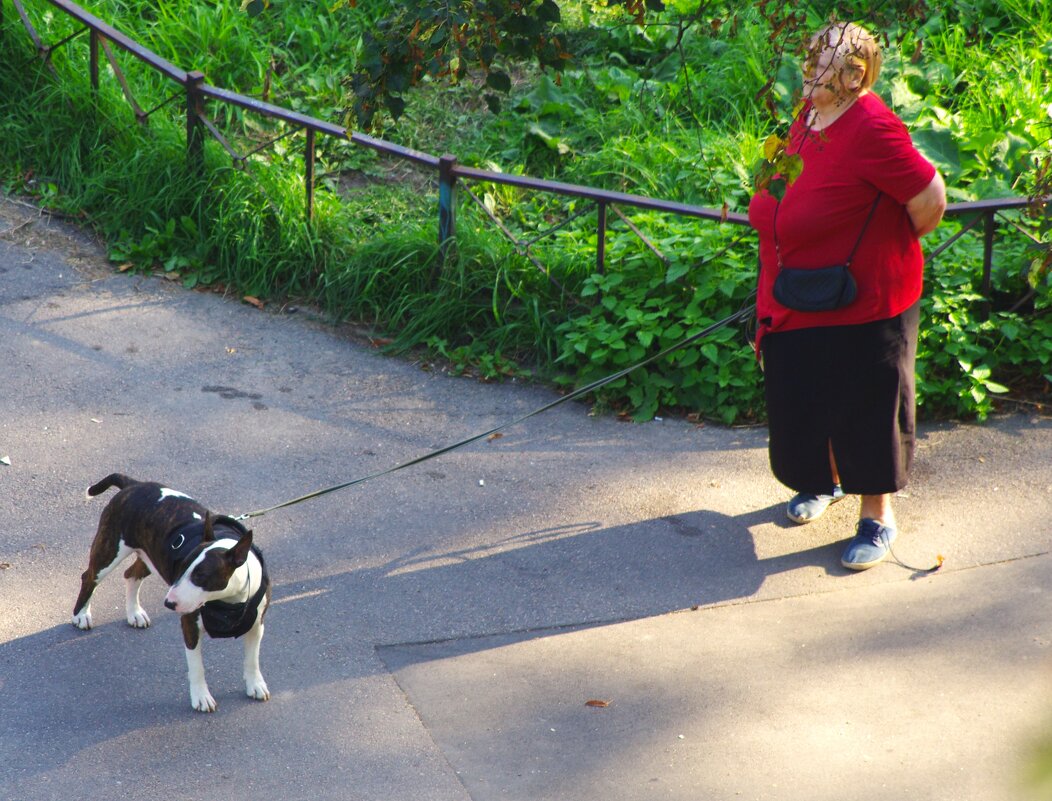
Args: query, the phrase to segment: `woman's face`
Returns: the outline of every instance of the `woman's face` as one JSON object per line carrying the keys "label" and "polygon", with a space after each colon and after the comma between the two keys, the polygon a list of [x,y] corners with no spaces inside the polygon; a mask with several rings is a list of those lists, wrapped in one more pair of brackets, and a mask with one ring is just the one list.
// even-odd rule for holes
{"label": "woman's face", "polygon": [[845,101],[853,96],[857,90],[858,70],[847,64],[838,53],[838,41],[816,41],[812,43],[803,67],[804,85],[803,90],[805,98],[810,98],[815,105],[821,106]]}

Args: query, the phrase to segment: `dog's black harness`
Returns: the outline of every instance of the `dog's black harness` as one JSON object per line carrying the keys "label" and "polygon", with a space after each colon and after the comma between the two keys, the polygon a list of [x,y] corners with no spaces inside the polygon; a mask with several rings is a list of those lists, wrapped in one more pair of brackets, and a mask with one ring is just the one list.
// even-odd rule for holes
{"label": "dog's black harness", "polygon": [[[237,638],[247,633],[255,622],[258,609],[269,588],[269,577],[261,551],[254,544],[251,549],[259,561],[262,571],[258,590],[245,602],[233,603],[219,600],[206,602],[200,609],[201,620],[207,633],[213,638]],[[172,585],[181,578],[200,553],[205,525],[200,521],[193,521],[177,527],[168,534],[165,541],[166,564],[155,566],[164,577],[171,577]],[[242,536],[248,533],[244,525],[231,517],[216,516],[214,523],[234,530]]]}
{"label": "dog's black harness", "polygon": [[207,633],[213,638],[237,638],[248,632],[255,623],[257,610],[269,587],[269,578],[261,552],[254,545],[251,550],[259,560],[262,572],[259,588],[255,594],[245,602],[233,603],[218,600],[207,602],[201,609],[201,619]]}

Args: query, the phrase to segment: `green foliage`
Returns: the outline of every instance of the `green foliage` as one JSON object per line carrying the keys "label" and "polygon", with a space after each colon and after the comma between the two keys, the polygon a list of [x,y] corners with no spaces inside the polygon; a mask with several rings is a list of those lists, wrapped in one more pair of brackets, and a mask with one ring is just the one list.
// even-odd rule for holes
{"label": "green foliage", "polygon": [[449,363],[449,373],[456,375],[474,376],[484,381],[498,381],[506,379],[532,378],[531,371],[524,369],[520,363],[514,359],[506,357],[500,351],[492,352],[488,346],[478,341],[454,347],[449,344],[447,340],[439,337],[433,337],[427,340],[426,345]]}
{"label": "green foliage", "polygon": [[500,241],[475,235],[466,225],[460,232],[455,248],[443,256],[437,245],[432,227],[411,225],[375,237],[357,247],[342,263],[331,265],[319,278],[318,299],[336,315],[376,324],[394,333],[390,348],[398,353],[423,344],[455,363],[463,371],[474,370],[489,378],[515,373],[510,362],[528,362],[543,357],[553,347],[554,327],[559,314],[551,287],[537,277]]}
{"label": "green foliage", "polygon": [[[740,308],[755,282],[755,243],[744,230],[620,207],[650,246],[610,211],[604,270],[595,271],[595,211],[582,202],[490,184],[469,186],[506,229],[526,245],[512,246],[462,191],[455,247],[442,257],[436,244],[436,191],[432,178],[337,140],[319,138],[314,221],[303,220],[303,138],[288,131],[256,116],[211,102],[207,110],[240,152],[263,148],[238,166],[211,140],[200,176],[187,170],[180,103],[163,106],[139,127],[107,69],[97,100],[87,90],[86,46],[74,41],[52,54],[60,84],[36,60],[16,17],[5,15],[0,73],[0,177],[6,190],[30,193],[50,208],[85,218],[108,240],[115,261],[184,281],[267,298],[296,297],[320,304],[333,317],[371,325],[398,351],[421,346],[459,370],[493,380],[521,374],[578,386],[644,358]],[[544,3],[411,3],[348,3],[334,10],[318,0],[286,0],[250,16],[229,2],[207,5],[175,0],[161,8],[130,0],[95,0],[89,9],[180,67],[203,70],[210,81],[326,120],[343,118],[347,76],[369,74],[376,125],[402,115],[384,138],[431,153],[455,153],[461,163],[743,212],[764,147],[790,120],[800,83],[794,56],[834,5],[767,1],[756,5],[680,0],[659,4],[558,2],[558,19]],[[890,0],[879,4],[888,41],[885,70],[877,89],[907,121],[918,144],[945,172],[956,200],[1052,192],[1052,116],[1048,104],[1052,6],[1037,0],[929,2],[931,13],[920,21],[911,15],[918,3]],[[920,400],[929,415],[986,416],[1006,393],[1038,395],[1052,383],[1052,250],[1033,247],[1029,235],[1048,240],[1052,220],[1001,219],[989,298],[981,297],[982,238],[969,233],[930,265],[918,362]],[[673,407],[730,423],[762,417],[759,377],[753,354],[740,330],[727,329],[603,389],[598,402],[641,419]],[[118,57],[142,108],[154,108],[179,91],[127,56]],[[75,32],[64,16],[32,0],[26,10],[50,42]],[[537,28],[513,30],[517,14],[547,26],[552,64],[524,47]],[[493,29],[449,16],[481,8],[503,13]],[[929,251],[956,228],[946,223],[925,245]],[[390,45],[401,60],[376,62],[377,48]],[[425,46],[441,51],[434,64],[417,60]],[[390,96],[407,102],[378,113]]]}
{"label": "green foliage", "polygon": [[560,6],[553,0],[455,0],[443,3],[409,0],[390,9],[390,13],[364,34],[360,65],[349,79],[353,113],[360,124],[369,129],[377,112],[383,108],[395,121],[403,115],[406,103],[403,95],[424,76],[447,77],[455,81],[463,80],[471,68],[482,69],[486,103],[494,112],[500,109],[499,95],[510,92],[512,83],[506,67],[507,60],[534,57],[542,66],[559,70],[569,57],[554,29],[561,19]]}
{"label": "green foliage", "polygon": [[[573,367],[576,383],[585,384],[640,362],[698,333],[749,302],[750,273],[728,255],[724,264],[694,264],[689,261],[711,243],[711,236],[683,242],[684,259],[665,265],[650,258],[625,262],[625,268],[615,273],[590,275],[581,294],[597,301],[587,314],[575,317],[557,329],[562,338],[561,361]],[[725,423],[758,417],[763,401],[752,347],[735,328],[723,328],[711,336],[607,385],[597,394],[601,404],[630,412],[634,419],[647,420],[663,409],[712,410]]]}
{"label": "green foliage", "polygon": [[[974,18],[986,4],[974,3],[937,16],[926,24],[923,37],[907,37],[901,47],[889,53],[882,82],[888,89],[889,100],[909,126],[916,145],[942,170],[955,200],[1012,195],[1019,176],[1033,168],[1033,157],[1045,149],[1052,133],[1047,91],[1041,86],[1048,82],[1052,29],[1048,10],[1033,2],[1025,29],[1004,27],[1011,16],[981,17],[1002,26],[976,35]],[[1023,3],[989,4],[1003,11]]]}
{"label": "green foliage", "polygon": [[[998,397],[1015,389],[1023,393],[1042,391],[1052,380],[1052,317],[1048,313],[1052,296],[1047,290],[1037,295],[1038,305],[1027,313],[1016,310],[992,310],[992,303],[979,292],[981,281],[976,258],[971,269],[958,262],[937,261],[928,268],[929,285],[922,301],[922,323],[917,356],[918,400],[930,415],[984,418],[993,411]],[[1014,282],[1005,277],[1001,285],[1019,287],[1023,280],[1018,275]],[[1017,297],[1014,293],[1001,293],[1003,297]]]}
{"label": "green foliage", "polygon": [[[192,218],[184,215],[177,221],[171,217],[162,226],[146,225],[146,233],[136,240],[127,230],[122,231],[114,244],[110,247],[109,258],[113,261],[144,271],[161,269],[170,277],[180,279],[187,288],[214,283],[220,277],[214,266],[206,261],[206,245],[202,240],[196,224]],[[197,243],[188,250],[182,243]]]}

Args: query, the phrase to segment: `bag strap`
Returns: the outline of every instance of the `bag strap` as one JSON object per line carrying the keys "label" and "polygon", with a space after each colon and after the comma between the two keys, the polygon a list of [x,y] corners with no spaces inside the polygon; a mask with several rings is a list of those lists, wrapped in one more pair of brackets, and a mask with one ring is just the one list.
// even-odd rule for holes
{"label": "bag strap", "polygon": [[[850,266],[867,229],[875,213],[882,196],[882,192],[878,191],[877,195],[873,203],[860,233],[845,262],[845,266]],[[781,201],[777,201],[775,209],[773,227],[774,236],[779,272],[783,267],[783,263],[779,240],[777,232],[777,222],[778,212],[781,205]]]}
{"label": "bag strap", "polygon": [[846,267],[850,265],[869,225],[875,213],[882,196],[882,193],[878,191],[878,193],[871,208],[863,227],[855,244],[845,263]]}

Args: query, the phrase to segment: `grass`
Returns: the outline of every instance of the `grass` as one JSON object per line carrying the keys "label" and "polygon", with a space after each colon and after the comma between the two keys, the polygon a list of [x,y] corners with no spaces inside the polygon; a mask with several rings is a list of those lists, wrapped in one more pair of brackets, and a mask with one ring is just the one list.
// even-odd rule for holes
{"label": "grass", "polygon": [[[105,73],[97,101],[86,91],[86,46],[76,40],[54,54],[57,84],[34,57],[24,32],[8,14],[3,27],[0,172],[6,190],[32,193],[45,205],[82,217],[110,243],[114,260],[179,275],[187,286],[217,286],[258,297],[307,299],[337,319],[364,322],[394,340],[396,350],[423,346],[489,378],[524,373],[569,384],[589,380],[739,307],[753,280],[755,259],[749,239],[727,248],[739,231],[666,215],[630,212],[660,256],[611,214],[605,275],[595,275],[595,212],[531,246],[530,252],[559,283],[550,282],[461,192],[456,246],[440,257],[434,178],[341,141],[319,137],[315,221],[304,221],[303,134],[282,138],[237,170],[217,143],[209,141],[201,175],[187,169],[180,103],[155,111],[146,129],[136,125],[113,77]],[[500,115],[490,115],[474,87],[424,83],[400,123],[382,132],[388,140],[436,154],[452,152],[462,163],[740,211],[749,202],[751,171],[764,139],[786,115],[798,76],[790,63],[776,68],[776,119],[754,98],[773,70],[769,38],[749,11],[717,36],[687,36],[680,51],[670,51],[671,30],[599,27],[578,13],[580,61],[557,82],[520,64],[514,70],[514,88]],[[1052,11],[1039,0],[1005,0],[994,19],[980,0],[931,19],[891,49],[879,87],[911,127],[915,139],[949,179],[955,200],[1018,195],[1052,134],[1047,97]],[[176,65],[203,70],[210,82],[327,120],[343,122],[344,78],[357,64],[362,33],[383,14],[383,2],[335,11],[313,0],[290,0],[252,19],[231,3],[143,5],[137,0],[98,0],[86,7]],[[976,297],[980,242],[969,236],[931,267],[920,362],[921,400],[929,414],[986,415],[1003,384],[1043,393],[1050,365],[1047,276],[1041,275],[1025,309],[990,321]],[[693,354],[682,354],[608,389],[599,402],[643,418],[675,406],[733,423],[763,414],[755,367],[744,339],[728,331]],[[585,208],[578,201],[492,185],[471,187],[517,238],[529,240]],[[1030,292],[1026,240],[1006,227],[994,272],[999,296],[1017,299]],[[237,109],[211,104],[208,111],[243,153],[285,132]],[[119,59],[143,108],[159,105],[176,89],[127,56]],[[32,0],[28,11],[50,42],[73,31],[67,20]]]}

